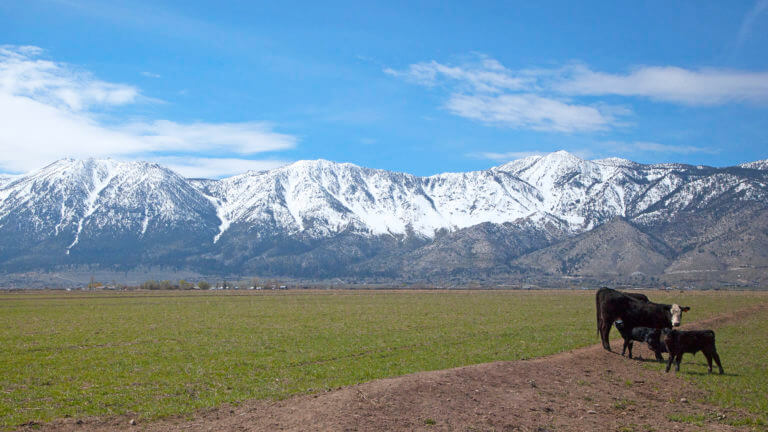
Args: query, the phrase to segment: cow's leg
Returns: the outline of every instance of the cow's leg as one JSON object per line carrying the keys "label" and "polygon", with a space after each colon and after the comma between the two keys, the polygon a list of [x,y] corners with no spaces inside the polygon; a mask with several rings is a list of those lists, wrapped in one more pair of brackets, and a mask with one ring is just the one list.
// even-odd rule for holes
{"label": "cow's leg", "polygon": [[664,371],[668,373],[673,362],[675,356],[671,353],[670,354],[667,363],[666,370]]}
{"label": "cow's leg", "polygon": [[602,323],[601,313],[599,301],[598,302],[596,298],[596,313],[597,331],[598,335],[601,335]]}
{"label": "cow's leg", "polygon": [[724,373],[723,367],[722,367],[718,353],[717,354],[716,350],[712,352],[712,356],[719,369],[719,373],[722,374]]}
{"label": "cow's leg", "polygon": [[610,352],[612,351],[610,346],[609,339],[609,335],[610,329],[613,324],[614,323],[603,317],[603,319],[600,324],[601,324],[600,332],[603,348]]}
{"label": "cow's leg", "polygon": [[681,353],[676,356],[676,372],[679,372],[680,368],[681,358],[682,360],[683,353]]}
{"label": "cow's leg", "polygon": [[704,354],[707,362],[708,368],[708,373],[712,374],[712,357],[710,352],[708,351],[704,351]]}
{"label": "cow's leg", "polygon": [[631,360],[633,358],[632,353],[633,345],[633,341],[631,340],[629,340],[628,345],[628,356]]}
{"label": "cow's leg", "polygon": [[656,349],[654,349],[654,353],[657,361],[662,362],[663,362],[663,357],[661,354],[660,350]]}

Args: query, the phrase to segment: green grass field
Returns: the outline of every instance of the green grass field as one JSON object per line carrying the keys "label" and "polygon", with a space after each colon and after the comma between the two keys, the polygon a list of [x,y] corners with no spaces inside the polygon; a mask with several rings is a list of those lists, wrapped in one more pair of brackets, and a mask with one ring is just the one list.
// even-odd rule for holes
{"label": "green grass field", "polygon": [[[516,291],[327,291],[295,292],[244,292],[0,293],[0,429],[32,421],[47,421],[55,418],[131,414],[146,419],[191,412],[206,407],[253,398],[277,398],[414,372],[499,360],[511,360],[535,357],[600,342],[595,331],[594,292]],[[650,293],[652,300],[675,301],[694,307],[683,319],[690,321],[768,301],[768,295],[757,293],[673,293]],[[735,370],[725,335],[718,332],[718,344],[728,370]],[[750,405],[755,395],[734,401],[725,395],[716,400],[758,410],[765,405]],[[768,392],[765,376],[750,383],[755,391]],[[734,387],[723,391],[728,394],[738,393],[744,384],[734,379]],[[765,330],[768,318],[751,323]],[[759,369],[754,352],[746,354]]]}

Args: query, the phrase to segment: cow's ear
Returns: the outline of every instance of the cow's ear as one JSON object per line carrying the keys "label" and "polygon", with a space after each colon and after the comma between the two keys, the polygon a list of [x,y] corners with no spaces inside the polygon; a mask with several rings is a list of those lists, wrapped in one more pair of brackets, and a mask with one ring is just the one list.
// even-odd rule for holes
{"label": "cow's ear", "polygon": [[687,306],[683,307],[680,309],[684,312],[686,312],[690,310],[691,308]]}

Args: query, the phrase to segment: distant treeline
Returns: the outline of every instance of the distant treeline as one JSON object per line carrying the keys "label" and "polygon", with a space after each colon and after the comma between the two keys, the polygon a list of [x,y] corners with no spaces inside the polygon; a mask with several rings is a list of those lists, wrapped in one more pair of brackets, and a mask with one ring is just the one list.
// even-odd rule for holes
{"label": "distant treeline", "polygon": [[197,289],[201,290],[218,289],[280,289],[286,289],[287,287],[284,283],[271,279],[262,281],[256,278],[234,281],[221,280],[213,283],[203,280],[195,282],[189,282],[183,279],[177,281],[163,280],[159,281],[155,280],[148,280],[137,286],[130,286],[122,285],[117,288],[124,289],[163,290],[188,290]]}
{"label": "distant treeline", "polygon": [[160,281],[154,280],[148,280],[141,284],[138,288],[148,290],[175,290],[204,289],[210,289],[210,284],[205,281],[201,281],[196,284],[188,282],[182,279],[176,282],[165,280]]}

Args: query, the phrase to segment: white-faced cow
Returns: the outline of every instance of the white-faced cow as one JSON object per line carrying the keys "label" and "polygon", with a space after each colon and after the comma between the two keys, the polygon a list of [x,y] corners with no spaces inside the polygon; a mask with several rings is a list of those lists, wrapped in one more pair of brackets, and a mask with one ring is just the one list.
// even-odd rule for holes
{"label": "white-faced cow", "polygon": [[596,309],[598,330],[604,349],[611,351],[609,340],[609,334],[614,322],[618,319],[622,319],[626,331],[630,332],[635,327],[647,327],[657,329],[680,326],[682,313],[689,310],[689,307],[682,307],[676,304],[661,304],[650,302],[643,294],[624,293],[605,287],[598,289],[596,296]]}

